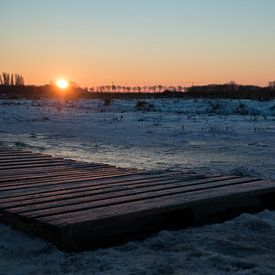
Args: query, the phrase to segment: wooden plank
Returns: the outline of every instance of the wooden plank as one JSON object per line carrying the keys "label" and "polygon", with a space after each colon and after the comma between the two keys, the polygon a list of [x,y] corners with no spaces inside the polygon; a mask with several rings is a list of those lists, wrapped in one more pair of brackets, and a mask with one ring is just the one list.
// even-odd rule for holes
{"label": "wooden plank", "polygon": [[[80,171],[84,171],[86,170],[78,169],[73,169],[73,167],[66,166],[64,167],[53,166],[51,167],[41,167],[43,168],[37,167],[38,168],[34,167],[33,170],[31,167],[24,169],[5,170],[1,170],[0,172],[1,176],[0,180],[4,179],[2,180],[4,181],[10,179],[14,180],[17,176],[18,181],[24,178],[27,179],[33,177],[39,177],[41,174],[46,173],[68,171],[75,170]],[[25,174],[24,172],[25,170]]]}
{"label": "wooden plank", "polygon": [[[11,205],[6,204],[6,208],[1,202],[1,208],[6,209],[11,209],[12,212],[19,212],[17,213],[30,212],[44,209],[47,211],[51,208],[58,207],[58,210],[65,209],[63,206],[75,205],[76,204],[84,206],[84,203],[97,201],[102,200],[108,205],[108,200],[115,198],[130,196],[137,194],[137,195],[145,193],[148,194],[152,192],[164,190],[170,190],[182,187],[187,187],[191,186],[196,185],[196,189],[200,183],[201,188],[211,184],[211,183],[220,181],[224,183],[224,180],[215,178],[214,179],[200,180],[191,183],[191,181],[183,181],[183,179],[167,179],[157,179],[145,182],[136,182],[131,184],[117,185],[105,186],[105,188],[97,188],[91,189],[81,193],[74,193],[66,198],[51,198],[50,202],[37,201],[36,203],[27,203],[27,205],[18,207],[14,207]],[[232,177],[224,177],[227,179],[232,179]]]}
{"label": "wooden plank", "polygon": [[2,157],[3,156],[12,156],[10,155],[15,156],[36,156],[34,155],[38,156],[43,154],[37,153],[33,153],[25,151],[26,152],[17,151],[19,152],[10,152],[6,151],[8,152],[0,152],[0,156]]}
{"label": "wooden plank", "polygon": [[36,153],[20,152],[19,153],[15,152],[10,152],[6,151],[8,152],[3,152],[1,153],[0,151],[0,159],[3,158],[17,158],[17,157],[21,158],[36,157],[52,157],[53,159],[53,156],[48,154]]}
{"label": "wooden plank", "polygon": [[40,164],[49,164],[60,163],[64,164],[65,163],[63,159],[53,159],[49,160],[48,159],[44,160],[29,160],[28,162],[24,161],[16,161],[0,163],[0,169],[11,169],[15,168],[19,166],[21,166],[25,167],[26,165],[30,166]]}
{"label": "wooden plank", "polygon": [[108,174],[112,174],[115,172],[123,172],[123,173],[127,172],[131,172],[126,169],[120,170],[122,169],[105,168],[101,168],[103,169],[94,169],[89,171],[81,170],[66,170],[56,171],[50,172],[52,171],[42,173],[39,177],[37,176],[32,176],[24,177],[20,178],[15,176],[13,177],[7,177],[3,179],[1,179],[0,184],[0,188],[3,187],[20,185],[36,183],[40,183],[53,180],[56,179],[65,178],[63,179],[74,177],[90,176]]}
{"label": "wooden plank", "polygon": [[11,170],[11,169],[15,170],[23,168],[27,168],[42,167],[59,166],[63,167],[65,166],[64,162],[56,162],[54,163],[37,164],[28,164],[15,166],[9,167],[0,167],[0,170]]}
{"label": "wooden plank", "polygon": [[[46,193],[47,192],[53,192],[62,191],[70,189],[79,189],[89,187],[92,183],[95,187],[96,183],[97,185],[108,182],[109,183],[113,183],[117,181],[121,182],[124,181],[128,181],[135,177],[151,178],[155,176],[145,175],[141,173],[130,174],[126,174],[116,175],[109,175],[103,176],[105,175],[91,177],[88,179],[70,179],[58,184],[54,183],[50,183],[46,186],[43,184],[37,185],[33,188],[22,189],[24,190],[18,189],[10,190],[6,192],[2,190],[0,194],[0,198],[13,197],[22,194],[26,195]],[[161,177],[158,175],[154,177]]]}
{"label": "wooden plank", "polygon": [[65,182],[68,180],[88,180],[88,179],[102,176],[126,174],[130,174],[130,172],[126,171],[108,171],[110,170],[104,171],[104,170],[100,173],[96,172],[92,173],[84,173],[86,172],[80,173],[68,173],[61,175],[54,175],[56,176],[51,175],[51,177],[46,177],[38,179],[30,180],[23,180],[17,181],[17,180],[5,183],[1,183],[0,186],[0,191],[11,190],[15,189],[14,188],[14,187],[23,189],[28,186],[32,187],[36,187],[37,184],[41,185],[42,184],[48,185],[48,183],[54,183],[56,184]]}
{"label": "wooden plank", "polygon": [[[55,177],[47,176],[48,174],[51,175],[53,174],[49,172],[40,175],[44,177],[43,178],[31,179],[20,180],[20,181],[14,179],[0,182],[0,189],[7,187],[17,186],[32,185],[43,183],[48,181],[52,181],[56,179],[65,179],[63,180],[80,177],[85,177],[107,175],[113,175],[117,174],[126,173],[128,174],[133,172],[123,169],[109,169],[103,168],[105,169],[97,169],[90,171],[80,170],[76,170],[74,174],[73,171],[61,171],[65,172],[59,176],[57,174]],[[57,171],[57,173],[60,173],[60,171]]]}
{"label": "wooden plank", "polygon": [[108,184],[119,183],[130,182],[133,180],[148,180],[159,177],[163,177],[168,176],[164,174],[162,175],[154,175],[150,174],[146,175],[137,173],[135,174],[128,174],[124,175],[114,176],[94,177],[88,180],[80,180],[76,181],[76,180],[69,181],[63,184],[55,185],[51,185],[51,186],[34,189],[17,190],[5,192],[3,190],[0,194],[0,198],[13,198],[19,196],[24,196],[31,195],[36,196],[41,196],[48,193],[52,194],[54,192],[72,192],[82,190],[91,186],[91,185],[96,186],[103,184],[110,183]]}
{"label": "wooden plank", "polygon": [[[98,180],[93,182],[89,181],[90,184],[85,186],[75,188],[65,189],[59,191],[53,190],[55,191],[42,192],[32,195],[22,195],[10,198],[6,197],[0,199],[0,207],[4,209],[5,208],[10,208],[18,205],[26,205],[59,200],[64,199],[71,199],[73,198],[90,196],[92,194],[96,194],[102,192],[111,192],[114,190],[114,192],[118,190],[131,189],[148,186],[147,187],[163,184],[164,183],[169,184],[175,182],[179,182],[185,178],[183,177],[179,180],[178,178],[170,177],[166,175],[151,175],[153,176],[144,178],[136,176],[118,179],[111,181],[106,181]],[[113,189],[117,188],[116,190]]]}
{"label": "wooden plank", "polygon": [[42,157],[36,158],[38,157],[34,157],[30,158],[27,158],[29,159],[23,158],[7,159],[0,159],[0,166],[4,165],[13,164],[22,163],[38,161],[55,161],[57,160],[62,161],[60,160],[64,161],[64,159],[62,158],[56,158]]}
{"label": "wooden plank", "polygon": [[90,178],[99,178],[107,176],[111,177],[116,176],[122,175],[126,175],[131,174],[126,171],[118,171],[120,170],[108,171],[108,169],[105,173],[105,171],[101,171],[101,173],[90,173],[90,175],[85,176],[84,174],[81,178],[79,175],[74,176],[72,175],[69,177],[61,178],[60,180],[53,178],[48,180],[42,181],[35,181],[23,183],[19,183],[1,184],[0,187],[0,192],[5,191],[17,189],[35,188],[40,187],[46,187],[50,185],[55,185],[57,184],[69,182],[71,179],[75,181],[83,179],[86,180]]}
{"label": "wooden plank", "polygon": [[55,181],[54,177],[52,181],[39,182],[31,184],[21,185],[16,185],[0,188],[0,198],[7,196],[13,195],[19,193],[34,193],[35,191],[39,191],[39,192],[43,191],[45,192],[49,190],[56,189],[62,189],[66,188],[67,189],[73,186],[73,188],[78,188],[84,184],[87,184],[93,180],[101,179],[109,179],[122,177],[126,176],[131,175],[131,173],[123,172],[117,172],[115,173],[111,173],[99,175],[94,175],[79,177],[73,177],[56,180]]}
{"label": "wooden plank", "polygon": [[[275,193],[275,183],[268,180],[261,180],[259,181],[247,182],[242,184],[241,189],[238,185],[230,186],[222,186],[218,188],[198,190],[194,192],[187,193],[183,195],[177,193],[166,196],[159,196],[149,200],[133,201],[127,203],[127,207],[123,204],[112,205],[96,209],[96,212],[92,209],[88,209],[84,211],[80,211],[76,212],[71,215],[67,213],[54,216],[38,218],[40,219],[38,220],[60,226],[65,226],[83,223],[96,220],[98,221],[111,217],[115,219],[119,216],[123,216],[131,214],[145,215],[146,212],[157,212],[177,210],[180,208],[187,208],[202,204],[211,204],[211,202],[218,200],[222,200],[230,198],[242,198],[244,193],[247,196],[249,196],[270,193]],[[110,225],[106,223],[106,227]]]}
{"label": "wooden plank", "polygon": [[27,165],[43,163],[56,163],[54,162],[66,163],[64,159],[59,158],[53,158],[51,159],[42,159],[36,160],[30,159],[27,161],[22,160],[14,161],[7,161],[0,163],[0,168],[3,167],[10,166],[12,167],[22,165]]}
{"label": "wooden plank", "polygon": [[52,156],[44,155],[38,155],[40,156],[34,155],[27,155],[19,156],[10,155],[6,156],[0,156],[0,162],[16,160],[25,160],[27,161],[31,159],[53,159],[53,157]]}
{"label": "wooden plank", "polygon": [[89,174],[90,173],[99,173],[99,171],[129,171],[133,173],[138,172],[142,172],[137,170],[129,169],[124,169],[113,167],[106,166],[90,167],[91,168],[75,167],[70,165],[64,164],[65,165],[53,166],[33,167],[33,170],[31,167],[25,168],[25,172],[24,174],[24,169],[20,168],[21,169],[16,169],[0,170],[0,174],[2,175],[0,182],[11,181],[15,179],[21,180],[24,179],[39,178],[42,174],[54,172],[61,172],[72,171],[72,170],[80,172]]}
{"label": "wooden plank", "polygon": [[24,212],[23,216],[34,218],[46,217],[49,216],[49,220],[59,219],[63,215],[73,216],[75,212],[79,213],[80,211],[118,204],[125,204],[129,202],[140,200],[146,200],[161,196],[168,196],[170,195],[208,189],[237,184],[247,183],[256,180],[250,178],[232,179],[221,181],[217,181],[206,183],[202,186],[185,182],[177,183],[160,187],[158,186],[150,188],[146,187],[139,190],[135,189],[133,190],[121,191],[119,194],[111,193],[101,195],[97,195],[86,198],[80,198],[72,204],[65,205],[63,200],[60,205],[52,203],[52,208],[48,208],[39,210],[40,205],[34,205],[10,209],[9,212],[18,213]]}
{"label": "wooden plank", "polygon": [[96,168],[105,167],[100,165],[95,165],[95,166],[88,169],[83,168],[79,167],[75,167],[66,163],[65,164],[65,165],[61,167],[56,166],[44,167],[34,167],[22,168],[10,170],[2,170],[0,171],[1,175],[1,179],[0,180],[5,177],[14,176],[18,177],[18,179],[21,179],[21,176],[27,177],[30,175],[34,174],[34,175],[38,176],[42,173],[46,172],[65,171],[71,170],[87,172],[87,171],[91,171]]}
{"label": "wooden plank", "polygon": [[[109,179],[118,178],[122,178],[131,174],[124,173],[124,174],[109,175],[97,176],[92,177],[88,179],[75,179],[63,181],[62,183],[57,184],[53,182],[48,184],[46,184],[48,185],[43,187],[43,184],[39,185],[35,185],[34,187],[30,186],[18,188],[10,188],[5,191],[1,190],[0,196],[1,198],[6,197],[11,197],[16,196],[23,193],[26,194],[34,194],[43,192],[47,192],[53,190],[61,190],[71,188],[73,189],[78,188],[84,185],[89,185],[91,180]],[[73,187],[71,186],[74,185]]]}
{"label": "wooden plank", "polygon": [[63,176],[88,174],[90,172],[80,170],[72,169],[67,168],[69,169],[48,170],[43,170],[38,173],[37,172],[17,175],[7,175],[3,177],[1,176],[0,181],[0,185],[15,182],[30,182],[34,180],[41,180],[53,177]]}
{"label": "wooden plank", "polygon": [[21,185],[25,184],[29,184],[38,182],[51,181],[56,177],[56,178],[63,177],[70,177],[70,176],[74,177],[78,176],[80,177],[85,176],[89,176],[113,174],[116,172],[121,173],[134,173],[130,170],[124,169],[123,170],[117,169],[119,170],[113,169],[104,168],[102,169],[94,169],[89,171],[83,170],[76,170],[74,171],[70,169],[66,169],[54,171],[41,171],[41,172],[40,176],[38,176],[31,174],[27,176],[19,178],[13,177],[7,177],[1,181],[0,182],[0,187],[16,185],[19,184],[19,180]]}
{"label": "wooden plank", "polygon": [[[110,193],[115,194],[116,192],[131,189],[142,187],[147,187],[164,184],[167,184],[167,179],[160,179],[156,178],[158,179],[153,179],[149,181],[147,180],[143,180],[139,182],[124,184],[117,184],[114,193],[110,190],[114,187],[110,186],[104,188],[106,189],[96,188],[90,187],[83,191],[77,191],[68,189],[64,191],[72,191],[70,192],[60,192],[50,196],[43,196],[42,198],[32,199],[27,199],[11,202],[4,203],[0,203],[2,209],[8,209],[12,208],[32,205],[36,205],[40,208],[42,206],[44,210],[44,203],[48,203],[52,202],[56,203],[59,201],[62,205],[63,203],[68,204],[78,202],[78,200],[72,200],[75,199],[88,197],[91,195],[95,195],[104,193],[105,194]],[[176,180],[171,180],[171,184],[174,182],[179,182]],[[40,204],[40,206],[37,205]]]}

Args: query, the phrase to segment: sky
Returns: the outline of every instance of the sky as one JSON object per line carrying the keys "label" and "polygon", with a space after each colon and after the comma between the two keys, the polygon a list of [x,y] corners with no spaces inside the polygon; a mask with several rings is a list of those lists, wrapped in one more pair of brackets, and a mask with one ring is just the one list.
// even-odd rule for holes
{"label": "sky", "polygon": [[0,72],[21,73],[28,84],[45,84],[58,78],[64,77],[86,87],[111,84],[113,82],[118,85],[182,85],[187,86],[234,81],[241,84],[255,84],[265,86],[267,82],[275,79],[275,0],[46,0],[0,0]]}

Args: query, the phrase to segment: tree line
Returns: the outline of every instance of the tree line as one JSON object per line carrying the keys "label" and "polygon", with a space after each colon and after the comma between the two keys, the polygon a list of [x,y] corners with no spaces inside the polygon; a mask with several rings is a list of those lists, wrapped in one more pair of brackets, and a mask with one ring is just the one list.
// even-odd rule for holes
{"label": "tree line", "polygon": [[182,92],[186,89],[182,86],[168,86],[162,85],[142,86],[131,86],[111,85],[100,85],[102,86],[92,87],[88,90],[91,92],[95,92],[102,93],[107,92],[111,93],[115,92],[124,93],[160,93],[165,91]]}
{"label": "tree line", "polygon": [[24,86],[24,79],[22,75],[18,74],[12,74],[4,72],[1,74],[0,75],[0,85],[9,86]]}
{"label": "tree line", "polygon": [[[275,99],[275,81],[270,81],[266,87],[262,87],[250,85],[240,85],[232,81],[225,84],[219,84],[199,86],[183,87],[185,86],[167,86],[163,85],[141,86],[104,85],[91,88],[82,88],[74,83],[72,83],[64,96],[68,98],[99,98],[108,99],[119,98],[123,99],[140,98],[172,98],[176,97],[181,98],[219,98],[240,99],[244,98],[248,99],[263,100]],[[0,98],[54,98],[60,96],[55,83],[40,86],[30,85],[24,85],[24,79],[22,75],[16,74],[2,73],[0,76]]]}
{"label": "tree line", "polygon": [[267,87],[262,87],[251,85],[239,85],[233,82],[226,84],[219,84],[200,86],[195,86],[188,88],[184,94],[187,96],[195,98],[217,98],[238,99],[242,99],[265,100],[275,99],[275,86],[270,85]]}

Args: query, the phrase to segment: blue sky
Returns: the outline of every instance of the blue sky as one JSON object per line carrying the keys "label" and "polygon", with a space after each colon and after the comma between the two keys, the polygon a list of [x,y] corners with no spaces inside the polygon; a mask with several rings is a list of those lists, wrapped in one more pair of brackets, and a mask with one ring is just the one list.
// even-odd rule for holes
{"label": "blue sky", "polygon": [[0,56],[0,71],[21,72],[30,83],[43,83],[61,75],[69,78],[83,85],[95,85],[113,82],[124,84],[181,84],[193,82],[200,84],[223,82],[234,80],[241,83],[251,83],[263,85],[275,78],[275,0],[169,0],[52,0],[0,0],[0,31],[1,35]]}

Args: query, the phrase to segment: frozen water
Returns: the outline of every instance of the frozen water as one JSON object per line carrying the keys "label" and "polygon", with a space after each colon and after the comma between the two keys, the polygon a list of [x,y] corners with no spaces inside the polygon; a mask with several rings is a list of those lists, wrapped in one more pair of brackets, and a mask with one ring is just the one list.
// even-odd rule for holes
{"label": "frozen water", "polygon": [[[137,110],[135,100],[113,101],[110,106],[105,106],[101,100],[66,102],[46,100],[37,101],[17,100],[0,100],[0,146],[10,146],[84,161],[102,162],[125,167],[135,167],[149,169],[171,169],[203,173],[214,173],[251,175],[275,179],[274,159],[275,151],[275,101],[263,102],[244,100],[147,100],[156,107],[154,112],[144,112]],[[222,274],[230,273],[243,274],[275,274],[275,212],[265,211],[256,215],[245,214],[229,222],[197,228],[175,231],[164,231],[144,241],[132,242],[118,247],[74,254],[60,252],[54,247],[46,242],[13,230],[6,226],[0,224],[0,274],[18,274],[22,273],[35,274],[56,274],[60,273],[97,274]]]}

